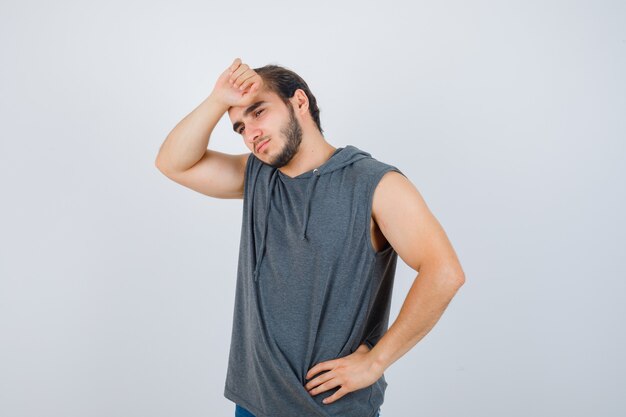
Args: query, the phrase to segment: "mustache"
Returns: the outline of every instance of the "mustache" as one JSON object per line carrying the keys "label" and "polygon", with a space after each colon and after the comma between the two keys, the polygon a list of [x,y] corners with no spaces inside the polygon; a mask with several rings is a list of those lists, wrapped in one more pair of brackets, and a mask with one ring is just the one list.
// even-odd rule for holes
{"label": "mustache", "polygon": [[267,136],[265,137],[263,137],[254,143],[254,149],[257,150],[258,145],[268,139],[270,138]]}

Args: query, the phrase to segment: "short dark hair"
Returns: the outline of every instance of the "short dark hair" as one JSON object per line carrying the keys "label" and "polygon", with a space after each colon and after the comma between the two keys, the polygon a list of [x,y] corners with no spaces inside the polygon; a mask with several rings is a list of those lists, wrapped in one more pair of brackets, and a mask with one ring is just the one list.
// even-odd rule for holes
{"label": "short dark hair", "polygon": [[260,75],[266,85],[266,89],[275,93],[279,96],[286,105],[290,105],[289,100],[294,94],[297,89],[302,89],[308,97],[309,105],[309,112],[319,131],[323,134],[319,115],[320,111],[315,97],[311,92],[306,82],[296,73],[286,68],[276,65],[270,64],[258,68],[254,68],[255,72]]}

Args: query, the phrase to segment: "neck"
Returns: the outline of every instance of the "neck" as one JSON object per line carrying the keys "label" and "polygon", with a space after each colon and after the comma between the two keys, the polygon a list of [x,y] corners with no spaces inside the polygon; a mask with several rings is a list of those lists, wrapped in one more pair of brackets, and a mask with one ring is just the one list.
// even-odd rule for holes
{"label": "neck", "polygon": [[318,167],[325,163],[332,155],[337,148],[328,143],[321,134],[310,137],[304,137],[301,143],[298,151],[291,161],[286,165],[278,169],[283,173],[290,177],[294,177]]}

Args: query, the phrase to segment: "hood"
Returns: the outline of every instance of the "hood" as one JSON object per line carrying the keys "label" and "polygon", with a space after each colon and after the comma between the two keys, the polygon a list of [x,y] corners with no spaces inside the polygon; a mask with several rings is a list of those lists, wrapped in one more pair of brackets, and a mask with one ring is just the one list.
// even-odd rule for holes
{"label": "hood", "polygon": [[[310,212],[310,200],[318,179],[322,176],[343,168],[361,159],[371,157],[371,154],[361,150],[352,145],[348,145],[344,148],[337,148],[330,158],[320,166],[310,171],[309,171],[292,178],[305,179],[308,181],[303,209],[303,215],[302,240],[307,240],[306,233]],[[270,204],[274,187],[279,176],[287,176],[275,168],[270,176],[267,183],[268,197],[265,206],[265,225],[263,234],[261,238],[260,251],[256,264],[254,272],[254,281],[258,280],[259,271],[264,257],[266,242]],[[256,208],[252,207],[253,211]]]}

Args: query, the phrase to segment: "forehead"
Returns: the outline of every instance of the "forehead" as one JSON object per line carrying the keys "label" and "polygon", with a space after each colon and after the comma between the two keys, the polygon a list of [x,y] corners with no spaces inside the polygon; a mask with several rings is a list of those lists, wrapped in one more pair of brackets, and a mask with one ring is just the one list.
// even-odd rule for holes
{"label": "forehead", "polygon": [[269,91],[263,91],[258,93],[255,97],[254,102],[246,106],[233,106],[229,107],[228,112],[230,118],[232,122],[239,121],[244,117],[244,113],[246,109],[259,102],[264,102],[267,104],[273,104],[280,100],[277,94],[273,92]]}

